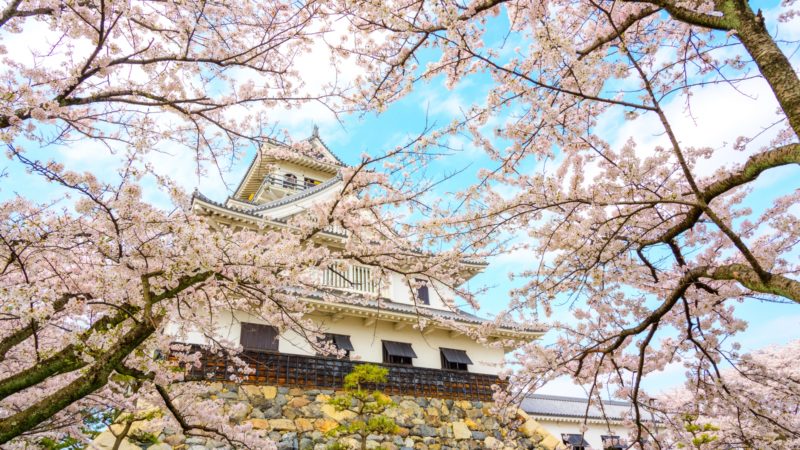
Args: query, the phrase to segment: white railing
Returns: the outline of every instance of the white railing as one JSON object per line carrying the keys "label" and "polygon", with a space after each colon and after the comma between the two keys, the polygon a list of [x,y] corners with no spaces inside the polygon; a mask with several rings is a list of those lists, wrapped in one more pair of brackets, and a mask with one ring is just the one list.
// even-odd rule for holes
{"label": "white railing", "polygon": [[347,231],[343,226],[335,224],[330,224],[323,229],[324,231],[342,236],[346,236],[348,235]]}
{"label": "white railing", "polygon": [[380,292],[380,280],[376,270],[371,267],[341,263],[335,263],[322,273],[322,285],[332,288],[342,290],[375,294]]}

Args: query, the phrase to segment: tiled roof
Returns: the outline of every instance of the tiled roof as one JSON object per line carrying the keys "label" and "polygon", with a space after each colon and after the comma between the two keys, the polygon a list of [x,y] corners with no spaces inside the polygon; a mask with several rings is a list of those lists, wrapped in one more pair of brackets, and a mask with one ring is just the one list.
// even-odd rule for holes
{"label": "tiled roof", "polygon": [[247,177],[247,174],[249,174],[259,157],[259,155],[260,151],[257,151],[253,158],[248,166],[247,170],[244,173],[244,174],[237,187],[234,191],[233,190],[234,194],[239,192],[242,188]]}
{"label": "tiled roof", "polygon": [[378,309],[382,306],[386,310],[397,312],[426,315],[447,319],[478,324],[487,322],[487,320],[475,315],[459,309],[451,310],[444,310],[415,305],[383,300],[380,305],[377,301],[371,301],[367,302],[370,307]]}
{"label": "tiled roof", "polygon": [[531,415],[542,416],[576,418],[580,419],[584,418],[600,420],[622,420],[632,413],[631,403],[623,401],[607,400],[602,401],[602,411],[599,405],[592,404],[587,411],[588,400],[583,398],[535,394],[529,394],[522,402],[520,406],[522,410]]}
{"label": "tiled roof", "polygon": [[254,217],[255,218],[263,219],[263,217],[252,214],[253,209],[245,209],[233,206],[229,206],[225,204],[211,199],[200,192],[199,190],[195,189],[192,195],[192,202],[196,199],[213,205],[239,213],[246,214]]}

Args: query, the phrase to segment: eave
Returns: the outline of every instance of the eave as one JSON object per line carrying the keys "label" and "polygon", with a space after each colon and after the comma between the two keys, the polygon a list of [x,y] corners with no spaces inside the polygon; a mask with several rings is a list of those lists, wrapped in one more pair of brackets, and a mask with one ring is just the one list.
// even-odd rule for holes
{"label": "eave", "polygon": [[334,164],[319,160],[313,158],[305,155],[298,154],[290,156],[278,158],[271,156],[265,156],[262,163],[265,164],[282,161],[288,162],[327,173],[332,175],[337,173],[342,166],[338,164]]}
{"label": "eave", "polygon": [[[221,218],[245,228],[256,230],[262,227],[270,229],[277,229],[296,228],[283,221],[268,218],[248,211],[231,208],[212,201],[197,193],[194,194],[192,202],[193,210],[199,214],[204,216],[216,218]],[[341,243],[347,236],[329,231],[319,231],[316,237],[320,240]]]}
{"label": "eave", "polygon": [[567,416],[552,415],[532,414],[528,413],[528,416],[538,422],[550,422],[583,424],[584,423],[598,425],[604,425],[608,424],[617,425],[624,425],[625,421],[620,419],[612,418],[603,419],[597,418],[590,418]]}
{"label": "eave", "polygon": [[[453,332],[454,336],[460,334],[459,330],[438,321],[435,312],[427,315],[422,310],[417,314],[413,313],[396,311],[369,306],[340,302],[327,302],[320,299],[311,299],[305,300],[316,312],[329,314],[334,317],[338,315],[361,318],[368,320],[379,320],[394,323],[398,327],[418,324],[421,319],[428,322],[427,328],[419,331],[426,333],[435,330],[444,330]],[[523,330],[500,327],[491,331],[490,338],[505,339],[526,342],[541,338],[547,330]],[[455,322],[474,329],[489,321],[468,320],[452,318]]]}

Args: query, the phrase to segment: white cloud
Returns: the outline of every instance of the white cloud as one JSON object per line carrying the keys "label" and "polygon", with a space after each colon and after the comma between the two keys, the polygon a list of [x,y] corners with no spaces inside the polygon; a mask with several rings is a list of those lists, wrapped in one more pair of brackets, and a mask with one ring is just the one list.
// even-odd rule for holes
{"label": "white cloud", "polygon": [[[742,346],[742,350],[748,352],[773,345],[781,345],[793,340],[800,339],[800,315],[795,312],[796,308],[795,305],[778,305],[769,309],[783,310],[784,315],[779,313],[771,318],[764,318],[760,321],[750,321],[749,329],[744,333],[740,334],[737,340]],[[762,309],[765,305],[758,302],[755,307]]]}
{"label": "white cloud", "polygon": [[651,395],[659,395],[682,386],[686,380],[685,375],[686,369],[682,363],[674,362],[667,365],[663,370],[651,373],[642,379],[642,388]]}
{"label": "white cloud", "polygon": [[[776,113],[778,105],[767,83],[761,79],[751,79],[738,84],[736,89],[727,84],[713,85],[694,91],[687,109],[686,99],[684,95],[677,96],[662,106],[681,147],[709,147],[716,150],[711,159],[697,165],[696,172],[702,176],[708,176],[720,167],[743,162],[751,152],[733,151],[732,144],[739,136],[752,137],[758,135],[779,117]],[[613,148],[619,148],[631,137],[636,142],[640,156],[650,154],[656,146],[669,147],[669,141],[656,114],[645,114],[634,120],[623,121],[621,111],[616,111],[601,118],[598,129],[612,130],[608,135]],[[748,146],[748,150],[756,150],[774,136],[774,130],[762,134]]]}
{"label": "white cloud", "polygon": [[[338,89],[351,90],[357,77],[364,74],[363,68],[352,58],[332,58],[333,53],[329,45],[342,45],[349,41],[346,21],[334,23],[328,31],[315,37],[307,52],[298,54],[293,60],[292,69],[297,72],[302,83],[301,94],[316,97],[330,91],[332,85]],[[330,106],[337,102],[334,98],[329,100],[313,101],[289,108],[282,106],[269,110],[270,118],[296,138],[306,137],[306,133],[310,133],[310,124],[318,124],[325,134],[342,133],[342,129],[335,113]]]}

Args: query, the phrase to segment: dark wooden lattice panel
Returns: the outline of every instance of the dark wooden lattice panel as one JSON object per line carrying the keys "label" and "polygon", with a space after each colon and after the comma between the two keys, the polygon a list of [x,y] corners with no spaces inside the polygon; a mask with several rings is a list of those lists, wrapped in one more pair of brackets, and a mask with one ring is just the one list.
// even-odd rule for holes
{"label": "dark wooden lattice panel", "polygon": [[[271,385],[315,389],[342,389],[343,379],[358,363],[348,360],[325,357],[284,354],[274,352],[244,351],[238,357],[245,361],[250,369],[248,373],[241,373],[231,360],[224,356],[210,352],[198,346],[192,351],[200,351],[202,355],[200,367],[190,367],[187,372],[188,378],[196,380],[230,381],[235,376],[241,377],[243,383]],[[472,400],[491,401],[493,392],[491,386],[506,384],[493,375],[388,364],[379,364],[389,369],[388,382],[374,387],[392,395],[408,395],[458,400]]]}

